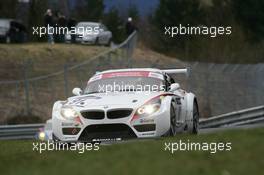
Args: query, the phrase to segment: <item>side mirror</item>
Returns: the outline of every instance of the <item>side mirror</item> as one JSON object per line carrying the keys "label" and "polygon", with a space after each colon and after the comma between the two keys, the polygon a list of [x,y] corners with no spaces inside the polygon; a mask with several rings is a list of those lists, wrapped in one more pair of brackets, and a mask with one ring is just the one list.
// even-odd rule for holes
{"label": "side mirror", "polygon": [[73,89],[72,92],[74,95],[78,96],[82,94],[82,90],[81,89],[76,87],[76,88]]}
{"label": "side mirror", "polygon": [[177,83],[172,83],[174,84],[171,84],[169,92],[170,91],[174,91],[180,89],[180,85]]}

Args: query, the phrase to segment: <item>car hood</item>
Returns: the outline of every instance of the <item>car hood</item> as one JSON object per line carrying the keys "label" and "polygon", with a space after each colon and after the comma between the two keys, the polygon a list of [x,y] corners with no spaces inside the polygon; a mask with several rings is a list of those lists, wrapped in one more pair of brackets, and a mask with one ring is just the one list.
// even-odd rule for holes
{"label": "car hood", "polygon": [[161,94],[165,92],[162,92],[139,93],[133,92],[121,92],[119,93],[100,93],[85,95],[70,97],[64,105],[67,105],[78,108],[87,108],[106,107],[110,107],[108,108],[117,107],[124,107],[135,108],[140,106],[152,98]]}

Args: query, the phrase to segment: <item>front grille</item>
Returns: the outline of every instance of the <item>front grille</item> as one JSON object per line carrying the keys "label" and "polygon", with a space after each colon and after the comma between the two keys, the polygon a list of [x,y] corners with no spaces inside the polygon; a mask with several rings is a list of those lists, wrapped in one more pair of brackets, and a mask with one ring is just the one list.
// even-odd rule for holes
{"label": "front grille", "polygon": [[79,138],[79,141],[91,141],[94,139],[117,139],[115,138],[128,139],[135,138],[137,137],[131,128],[125,124],[101,124],[99,125],[91,125],[86,127],[83,131]]}
{"label": "front grille", "polygon": [[135,125],[134,128],[139,132],[140,132],[155,131],[156,127],[156,125],[154,124],[145,124],[141,125]]}
{"label": "front grille", "polygon": [[95,110],[97,111],[82,111],[81,114],[84,118],[88,119],[99,120],[104,119],[105,115],[104,111],[100,110]]}
{"label": "front grille", "polygon": [[132,114],[133,109],[114,109],[107,111],[107,118],[111,119],[115,119],[127,117]]}

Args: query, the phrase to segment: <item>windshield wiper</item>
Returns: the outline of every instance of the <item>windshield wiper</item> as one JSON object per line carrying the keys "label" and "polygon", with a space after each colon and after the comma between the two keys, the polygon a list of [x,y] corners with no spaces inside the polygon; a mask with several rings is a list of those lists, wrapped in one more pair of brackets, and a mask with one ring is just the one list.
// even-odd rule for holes
{"label": "windshield wiper", "polygon": [[133,88],[129,88],[125,89],[121,89],[119,92],[135,92],[137,91]]}
{"label": "windshield wiper", "polygon": [[91,94],[98,93],[102,93],[98,91],[91,91],[93,92],[84,93],[87,94]]}

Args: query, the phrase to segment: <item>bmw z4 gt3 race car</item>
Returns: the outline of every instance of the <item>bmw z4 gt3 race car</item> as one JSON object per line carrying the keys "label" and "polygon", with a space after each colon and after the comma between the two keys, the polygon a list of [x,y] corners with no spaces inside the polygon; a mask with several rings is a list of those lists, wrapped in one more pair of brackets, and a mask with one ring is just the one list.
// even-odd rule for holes
{"label": "bmw z4 gt3 race car", "polygon": [[92,141],[115,141],[136,138],[149,138],[165,136],[174,136],[175,134],[183,132],[198,133],[198,129],[199,113],[197,100],[194,94],[181,89],[179,84],[171,77],[171,74],[183,73],[188,74],[188,69],[174,69],[162,70],[150,68],[135,68],[131,69],[122,69],[99,72],[90,78],[85,89],[75,88],[73,90],[74,97],[70,97],[65,101],[55,101],[52,113],[52,126],[53,140],[58,141],[81,141],[85,142]]}

